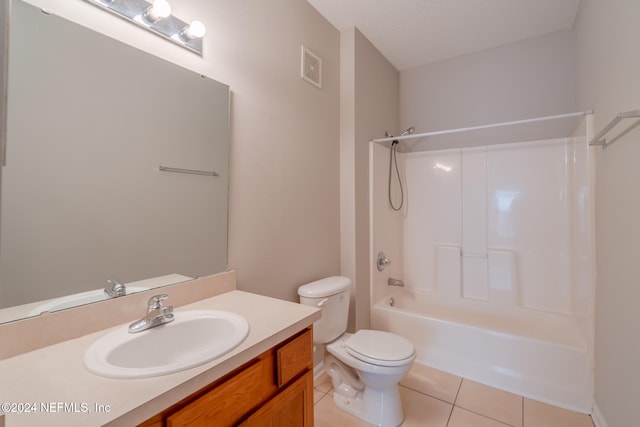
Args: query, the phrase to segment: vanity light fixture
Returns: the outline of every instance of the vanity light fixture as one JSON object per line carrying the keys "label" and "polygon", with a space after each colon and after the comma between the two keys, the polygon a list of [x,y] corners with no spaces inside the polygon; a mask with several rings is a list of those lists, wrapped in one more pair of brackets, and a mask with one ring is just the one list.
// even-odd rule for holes
{"label": "vanity light fixture", "polygon": [[171,6],[167,0],[155,0],[151,3],[146,0],[84,0],[167,39],[202,56],[202,40],[206,32],[204,24],[199,21],[194,21],[189,24],[177,18],[171,14]]}
{"label": "vanity light fixture", "polygon": [[147,22],[152,23],[156,23],[162,19],[169,17],[171,14],[171,7],[169,3],[165,0],[154,0],[152,4],[146,9],[142,16]]}
{"label": "vanity light fixture", "polygon": [[196,20],[196,21],[191,22],[191,24],[181,30],[179,34],[182,38],[189,39],[202,38],[206,33],[206,28],[202,22]]}

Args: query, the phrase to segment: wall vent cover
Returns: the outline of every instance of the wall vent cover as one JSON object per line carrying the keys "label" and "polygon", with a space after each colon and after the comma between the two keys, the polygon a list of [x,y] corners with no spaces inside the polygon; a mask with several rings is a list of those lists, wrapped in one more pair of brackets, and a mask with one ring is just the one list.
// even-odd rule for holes
{"label": "wall vent cover", "polygon": [[304,46],[302,46],[301,63],[301,78],[319,88],[322,88],[322,59],[319,57]]}

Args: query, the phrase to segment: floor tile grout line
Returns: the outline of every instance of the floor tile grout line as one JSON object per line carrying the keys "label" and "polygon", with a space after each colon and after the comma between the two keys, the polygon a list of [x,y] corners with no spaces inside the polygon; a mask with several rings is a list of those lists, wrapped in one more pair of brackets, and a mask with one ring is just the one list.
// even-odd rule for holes
{"label": "floor tile grout line", "polygon": [[314,391],[316,391],[320,393],[322,393],[322,397],[319,398],[317,402],[314,402],[314,406],[315,406],[320,403],[320,401],[324,399],[329,393],[330,392],[324,392],[318,389],[314,388]]}
{"label": "floor tile grout line", "polygon": [[[468,411],[473,413],[495,421],[507,426],[514,427],[513,425],[492,417],[474,411],[470,409],[464,407],[457,404],[457,400],[459,396],[462,386],[462,384],[466,379],[463,377],[458,390],[455,401],[454,406]],[[524,420],[524,397],[519,395],[515,395],[521,399],[522,427],[525,427]]]}
{"label": "floor tile grout line", "polygon": [[456,403],[464,378],[460,377],[461,378],[457,388],[456,394],[453,400],[453,403],[451,403],[451,409],[448,420],[447,421],[446,427],[448,427],[454,410],[456,407],[455,403]]}
{"label": "floor tile grout line", "polygon": [[462,407],[463,406],[454,405],[454,408],[458,408],[472,413],[482,417],[499,423],[505,426],[510,427],[515,427],[514,425],[506,423],[506,422],[500,420],[472,410]]}
{"label": "floor tile grout line", "polygon": [[322,400],[328,396],[328,393],[325,393],[315,404],[314,402],[314,406],[318,405]]}
{"label": "floor tile grout line", "polygon": [[421,391],[401,384],[399,386],[406,389],[420,394],[427,397],[446,403],[454,406],[454,402],[450,402],[446,400]]}
{"label": "floor tile grout line", "polygon": [[[474,411],[470,409],[464,407],[457,404],[457,400],[460,394],[463,382],[466,380],[463,376],[459,386],[453,406],[454,408],[457,407],[483,417],[500,423],[506,426],[512,427],[516,427],[514,426],[506,423],[500,420]],[[524,400],[521,395],[520,397]]]}
{"label": "floor tile grout line", "polygon": [[451,404],[451,409],[448,417],[447,422],[445,427],[448,427],[451,420],[451,419],[455,406],[454,404]]}
{"label": "floor tile grout line", "polygon": [[453,405],[455,406],[461,390],[462,385],[464,381],[464,379],[465,378],[461,377],[460,384],[459,382],[457,393],[456,391],[456,395],[454,399]]}

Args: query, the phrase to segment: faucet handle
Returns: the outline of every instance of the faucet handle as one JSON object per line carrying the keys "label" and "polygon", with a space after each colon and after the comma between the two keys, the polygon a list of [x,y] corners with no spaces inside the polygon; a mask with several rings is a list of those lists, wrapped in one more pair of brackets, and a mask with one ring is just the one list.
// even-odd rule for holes
{"label": "faucet handle", "polygon": [[167,300],[169,295],[165,294],[160,294],[151,297],[148,302],[148,311],[158,310],[164,308],[163,305],[163,301]]}
{"label": "faucet handle", "polygon": [[385,267],[391,264],[391,263],[390,259],[386,256],[384,252],[380,251],[377,257],[377,268],[379,272],[383,271]]}

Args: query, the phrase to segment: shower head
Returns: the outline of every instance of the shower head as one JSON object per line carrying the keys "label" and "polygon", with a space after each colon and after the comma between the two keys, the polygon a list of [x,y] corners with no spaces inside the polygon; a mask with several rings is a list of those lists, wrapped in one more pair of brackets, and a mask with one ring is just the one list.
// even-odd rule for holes
{"label": "shower head", "polygon": [[[415,128],[414,127],[410,127],[400,134],[399,137],[401,137],[412,134],[415,132]],[[385,131],[385,137],[388,138],[393,138],[394,136]],[[394,143],[397,143],[397,141],[394,141]]]}
{"label": "shower head", "polygon": [[[415,128],[414,127],[410,127],[400,134],[399,137],[403,137],[407,135],[413,134],[415,132]],[[398,144],[399,143],[398,139],[394,139],[392,142],[392,147]],[[391,137],[392,136],[387,133],[385,131],[385,133],[387,137]]]}
{"label": "shower head", "polygon": [[410,127],[400,134],[399,136],[404,136],[412,134],[415,132],[415,128],[414,127]]}

